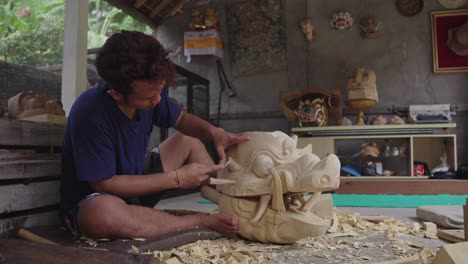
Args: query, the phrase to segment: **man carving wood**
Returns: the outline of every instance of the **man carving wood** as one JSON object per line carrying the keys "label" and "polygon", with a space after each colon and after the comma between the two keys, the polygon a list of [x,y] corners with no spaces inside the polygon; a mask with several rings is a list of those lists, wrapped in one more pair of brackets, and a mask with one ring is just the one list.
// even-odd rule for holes
{"label": "man carving wood", "polygon": [[[215,165],[200,140],[212,140],[220,158],[220,164],[225,161],[224,149],[230,145],[246,141],[246,137],[226,132],[193,115],[184,112],[162,91],[168,85],[174,85],[175,72],[173,63],[167,59],[168,53],[155,38],[138,32],[123,31],[110,36],[98,54],[96,64],[98,72],[104,81],[83,93],[76,101],[70,111],[63,148],[61,187],[61,216],[70,229],[92,238],[127,238],[136,237],[153,238],[182,229],[199,227],[209,228],[229,237],[235,236],[238,230],[237,221],[234,217],[226,214],[174,216],[147,207],[153,207],[158,198],[158,193],[167,189],[180,188],[186,189],[197,187],[206,182],[210,175],[223,168],[223,164]],[[161,127],[174,127],[179,131],[160,144],[150,157],[149,169],[144,171],[144,159],[153,125]]]}

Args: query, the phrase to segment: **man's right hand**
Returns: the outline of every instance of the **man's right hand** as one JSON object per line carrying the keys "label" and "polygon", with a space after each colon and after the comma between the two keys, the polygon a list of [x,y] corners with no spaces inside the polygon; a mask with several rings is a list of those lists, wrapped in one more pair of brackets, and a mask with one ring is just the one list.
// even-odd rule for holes
{"label": "man's right hand", "polygon": [[179,181],[179,187],[184,189],[188,189],[195,188],[199,186],[203,183],[208,180],[210,173],[223,169],[225,167],[221,164],[215,165],[208,165],[197,163],[190,163],[177,170]]}

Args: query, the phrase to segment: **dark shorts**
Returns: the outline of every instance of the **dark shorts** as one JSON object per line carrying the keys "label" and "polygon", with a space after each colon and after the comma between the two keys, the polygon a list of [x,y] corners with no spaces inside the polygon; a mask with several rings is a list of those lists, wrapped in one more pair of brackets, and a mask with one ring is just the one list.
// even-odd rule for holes
{"label": "dark shorts", "polygon": [[[80,200],[75,206],[68,211],[65,217],[64,221],[68,229],[74,233],[75,237],[80,237],[81,235],[77,222],[78,211],[82,204],[97,196],[104,194],[102,193],[91,193],[85,197]],[[160,173],[164,172],[164,171],[160,156],[159,151],[156,147],[150,152],[146,155],[145,160],[144,174]],[[164,192],[160,192],[144,196],[124,199],[127,204],[139,205],[149,207],[154,207],[158,203],[162,196],[163,196]]]}

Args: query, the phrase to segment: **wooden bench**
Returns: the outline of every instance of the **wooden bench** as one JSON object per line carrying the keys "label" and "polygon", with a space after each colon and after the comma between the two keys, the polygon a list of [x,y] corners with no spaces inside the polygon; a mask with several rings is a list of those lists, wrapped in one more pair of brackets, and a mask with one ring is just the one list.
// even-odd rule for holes
{"label": "wooden bench", "polygon": [[0,119],[0,235],[4,235],[17,228],[47,225],[56,225],[60,222],[58,216],[59,198],[59,181],[61,162],[61,148],[65,129],[64,125],[26,121]]}

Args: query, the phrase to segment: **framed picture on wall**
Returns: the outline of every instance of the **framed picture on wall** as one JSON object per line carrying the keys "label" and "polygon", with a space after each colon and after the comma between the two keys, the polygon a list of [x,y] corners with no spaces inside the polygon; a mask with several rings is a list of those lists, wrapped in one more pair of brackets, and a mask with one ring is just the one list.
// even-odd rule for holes
{"label": "framed picture on wall", "polygon": [[431,13],[432,31],[433,63],[433,69],[435,73],[458,72],[463,72],[468,71],[468,9],[460,10],[438,11]]}

